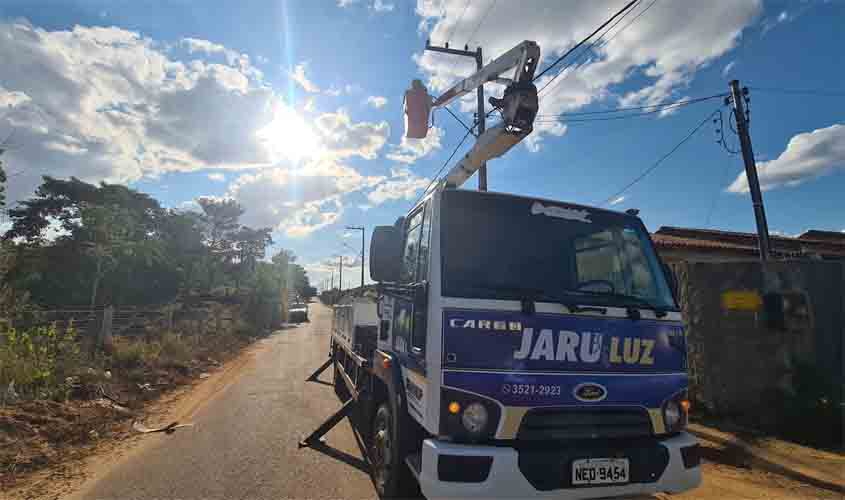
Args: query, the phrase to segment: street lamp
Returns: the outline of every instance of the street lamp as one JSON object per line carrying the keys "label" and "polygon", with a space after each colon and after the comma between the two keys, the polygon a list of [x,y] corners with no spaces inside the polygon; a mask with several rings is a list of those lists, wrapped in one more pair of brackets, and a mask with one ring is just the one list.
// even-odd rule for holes
{"label": "street lamp", "polygon": [[364,260],[365,232],[365,228],[362,226],[346,226],[347,230],[361,230],[361,290],[363,293],[364,281]]}

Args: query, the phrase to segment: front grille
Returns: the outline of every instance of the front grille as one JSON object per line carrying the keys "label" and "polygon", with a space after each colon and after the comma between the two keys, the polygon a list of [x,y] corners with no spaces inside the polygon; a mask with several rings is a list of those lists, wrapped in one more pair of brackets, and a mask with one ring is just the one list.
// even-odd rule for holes
{"label": "front grille", "polygon": [[552,409],[535,409],[528,412],[523,418],[517,437],[518,441],[554,441],[580,439],[606,439],[644,437],[653,435],[649,414],[644,409],[592,408],[554,408]]}

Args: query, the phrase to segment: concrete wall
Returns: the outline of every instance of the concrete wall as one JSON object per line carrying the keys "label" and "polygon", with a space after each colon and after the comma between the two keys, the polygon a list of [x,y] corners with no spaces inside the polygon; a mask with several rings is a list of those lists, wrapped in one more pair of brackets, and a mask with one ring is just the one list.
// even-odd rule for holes
{"label": "concrete wall", "polygon": [[[844,264],[813,261],[788,261],[768,264],[764,270],[759,262],[688,262],[671,264],[679,280],[680,300],[688,330],[691,380],[691,397],[711,411],[720,414],[746,414],[753,412],[764,414],[774,401],[785,392],[794,391],[793,377],[796,362],[812,362],[826,374],[843,383],[843,320],[845,281]],[[781,293],[787,299],[783,325],[773,328],[768,324],[765,309],[725,303],[724,293],[733,291],[768,292]]]}

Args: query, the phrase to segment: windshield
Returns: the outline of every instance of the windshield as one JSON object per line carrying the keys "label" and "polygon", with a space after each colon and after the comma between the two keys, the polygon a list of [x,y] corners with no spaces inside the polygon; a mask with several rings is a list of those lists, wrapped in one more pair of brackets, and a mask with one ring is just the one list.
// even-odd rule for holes
{"label": "windshield", "polygon": [[549,300],[575,297],[579,303],[594,303],[604,305],[648,305],[661,308],[674,308],[675,304],[644,227],[637,218],[600,210],[494,194],[457,190],[443,192],[442,215],[443,295],[457,297]]}

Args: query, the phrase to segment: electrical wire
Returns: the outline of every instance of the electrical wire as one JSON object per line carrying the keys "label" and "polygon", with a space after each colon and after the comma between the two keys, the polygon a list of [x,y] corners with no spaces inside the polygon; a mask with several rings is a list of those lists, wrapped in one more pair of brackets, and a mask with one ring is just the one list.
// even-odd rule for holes
{"label": "electrical wire", "polygon": [[834,91],[819,89],[792,89],[774,88],[758,87],[747,87],[751,90],[762,92],[776,93],[796,95],[811,95],[821,97],[845,97],[845,91]]}
{"label": "electrical wire", "polygon": [[685,143],[691,138],[710,120],[720,111],[718,109],[710,114],[695,127],[692,131],[673,147],[670,151],[665,154],[653,164],[627,184],[621,189],[605,200],[598,205],[604,205],[615,199],[644,178],[659,166]]}
{"label": "electrical wire", "polygon": [[[617,12],[589,35],[583,39],[567,51],[556,60],[537,75],[534,77],[533,81],[537,80],[553,68],[567,57],[573,52],[586,43],[594,36],[612,22],[619,16],[630,9],[635,4],[641,0],[632,0]],[[544,88],[560,74],[559,72],[558,74],[552,77],[543,88]]]}
{"label": "electrical wire", "polygon": [[[601,121],[621,119],[632,117],[644,116],[689,105],[708,101],[725,97],[726,93],[660,104],[617,108],[608,110],[604,110],[581,112],[563,113],[556,115],[536,115],[541,122],[546,121],[557,121],[562,118],[567,122],[594,121]],[[566,119],[572,115],[576,117],[607,114],[614,113],[621,113],[617,116],[589,118]],[[644,110],[646,109],[650,110],[639,113],[627,113],[627,111],[636,110]]]}
{"label": "electrical wire", "polygon": [[447,45],[451,42],[452,37],[453,37],[457,27],[460,23],[470,3],[470,0],[467,0],[462,11],[460,15],[453,26],[450,34],[447,38]]}
{"label": "electrical wire", "polygon": [[492,4],[487,10],[478,23],[470,36],[467,40],[466,45],[468,46],[470,42],[472,42],[479,29],[486,20],[489,15],[495,8],[499,0],[493,0]]}
{"label": "electrical wire", "polygon": [[[598,39],[593,42],[576,55],[574,61],[566,65],[558,74],[559,77],[566,69],[578,64],[573,70],[573,72],[584,65],[580,63],[588,53],[594,52],[604,47],[612,40],[626,29],[641,16],[651,8],[657,0],[652,0],[652,2],[628,23],[615,33],[608,39],[603,41],[604,37],[609,33],[630,14],[634,12],[634,8],[629,10],[616,21],[608,27],[606,31],[600,35]],[[552,91],[558,87],[563,80],[561,79],[551,87],[545,95],[549,95]],[[552,79],[539,91],[545,90],[551,83]]]}
{"label": "electrical wire", "polygon": [[471,130],[468,130],[461,140],[447,159],[440,168],[434,175],[432,179],[425,189],[420,197],[416,200],[412,206],[416,206],[429,190],[431,187],[437,180],[439,176],[449,163],[461,147],[471,133]]}
{"label": "electrical wire", "polygon": [[[726,138],[724,132],[724,126],[723,115],[720,109],[719,116],[719,129],[720,139],[717,141],[728,154],[734,155],[738,153],[738,151],[732,148],[727,145]],[[736,114],[732,108],[728,123],[730,124],[730,118]],[[732,126],[731,125],[731,129],[736,133]]]}
{"label": "electrical wire", "polygon": [[447,106],[443,106],[444,109],[456,120],[469,132],[474,134],[473,129],[477,124],[478,123],[474,124],[472,128],[468,125],[457,115]]}

